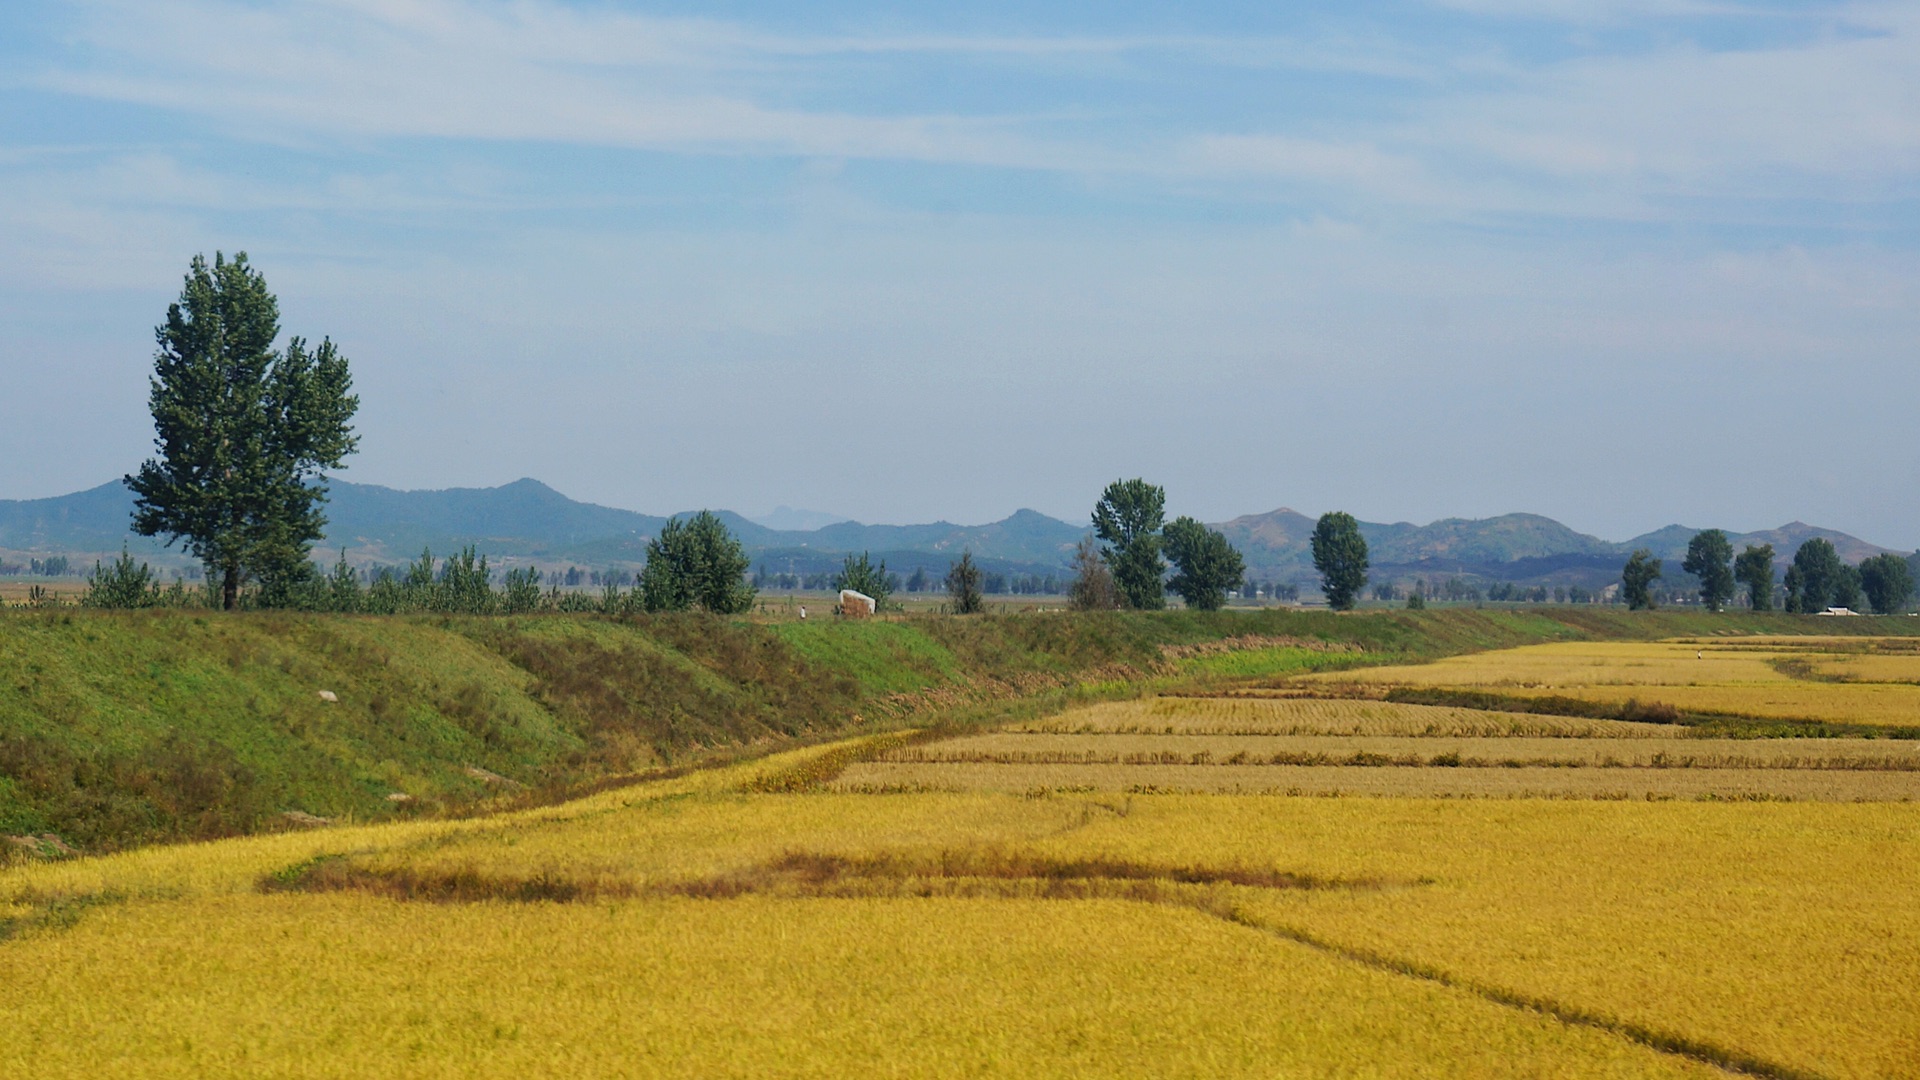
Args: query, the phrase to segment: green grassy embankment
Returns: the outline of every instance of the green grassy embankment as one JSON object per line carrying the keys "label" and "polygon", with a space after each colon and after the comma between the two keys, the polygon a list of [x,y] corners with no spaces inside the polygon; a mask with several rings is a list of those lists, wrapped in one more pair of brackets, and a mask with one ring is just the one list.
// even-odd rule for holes
{"label": "green grassy embankment", "polygon": [[[585,615],[479,618],[13,610],[0,613],[0,835],[52,834],[86,851],[294,826],[297,816],[363,820],[448,812],[510,797],[556,796],[609,777],[784,746],[850,731],[998,716],[1010,708],[1043,709],[1088,696],[1132,693],[1147,680],[1173,677],[1202,680],[1254,678],[1334,665],[1410,660],[1545,641],[1729,633],[1913,633],[1903,621],[1544,608],[1535,610],[1333,613],[1289,611],[999,615],[965,619],[931,616],[860,623],[823,620],[771,624],[690,616],[613,619]],[[1322,653],[1268,641],[1222,650],[1217,643],[1247,636],[1304,639],[1347,647]]]}

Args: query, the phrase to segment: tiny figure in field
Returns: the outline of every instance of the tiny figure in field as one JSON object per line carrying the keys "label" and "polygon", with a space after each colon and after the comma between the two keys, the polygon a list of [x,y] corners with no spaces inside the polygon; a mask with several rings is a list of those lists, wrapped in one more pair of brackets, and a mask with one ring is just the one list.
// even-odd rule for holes
{"label": "tiny figure in field", "polygon": [[807,617],[807,609],[803,606],[798,607],[798,618],[804,621]]}

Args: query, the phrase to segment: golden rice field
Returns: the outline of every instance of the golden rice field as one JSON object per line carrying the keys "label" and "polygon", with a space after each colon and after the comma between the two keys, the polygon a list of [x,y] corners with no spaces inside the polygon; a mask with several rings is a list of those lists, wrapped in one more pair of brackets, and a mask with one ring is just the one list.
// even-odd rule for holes
{"label": "golden rice field", "polygon": [[1681,738],[1686,731],[1671,725],[1494,712],[1473,709],[1346,699],[1166,696],[1139,700],[1101,703],[1040,720],[1007,725],[1002,731],[1059,734],[1276,735],[1554,737]]}
{"label": "golden rice field", "polygon": [[[1920,1070],[1920,739],[1740,737],[1742,731],[1295,695],[1116,701],[936,742],[886,737],[801,751],[494,817],[327,829],[0,868],[0,1076],[823,1076],[1912,1077]],[[1482,654],[1457,663],[1486,681],[1412,682],[1422,668],[1365,669],[1286,683],[1287,695],[1429,684],[1518,692],[1562,669],[1551,693],[1698,690],[1891,685],[1827,682],[1826,665],[1903,660],[1867,644],[1748,641]],[[1688,683],[1687,661],[1717,673]]]}
{"label": "golden rice field", "polygon": [[816,751],[488,819],[314,831],[16,868],[0,874],[0,894],[18,922],[0,949],[0,1076],[576,1076],[948,1076],[1705,1076],[1730,1063],[1764,1075],[1905,1076],[1920,1062],[1920,807],[1904,804],[1270,798],[1213,795],[747,794],[753,779]]}
{"label": "golden rice field", "polygon": [[1657,701],[1684,710],[1728,713],[1757,718],[1920,727],[1920,658],[1905,639],[1813,639],[1803,642],[1777,638],[1759,642],[1724,639],[1655,643],[1584,642],[1547,644],[1444,659],[1429,664],[1381,667],[1303,676],[1296,682],[1311,686],[1475,688],[1521,697],[1565,697],[1594,702]]}
{"label": "golden rice field", "polygon": [[1661,769],[1773,769],[1920,771],[1920,740],[1846,738],[1686,739],[1527,737],[1228,735],[1037,734],[997,732],[888,751],[877,763],[911,763],[1163,765],[1244,765],[1521,767],[1525,766]]}
{"label": "golden rice field", "polygon": [[1346,768],[1335,766],[1020,764],[941,763],[861,764],[850,767],[832,786],[837,791],[877,793],[939,791],[1180,793],[1214,793],[1290,796],[1354,796],[1458,798],[1718,799],[1724,800],[1911,801],[1920,793],[1920,784],[1911,772],[1822,771],[1773,768],[1581,769],[1547,766],[1425,768]]}

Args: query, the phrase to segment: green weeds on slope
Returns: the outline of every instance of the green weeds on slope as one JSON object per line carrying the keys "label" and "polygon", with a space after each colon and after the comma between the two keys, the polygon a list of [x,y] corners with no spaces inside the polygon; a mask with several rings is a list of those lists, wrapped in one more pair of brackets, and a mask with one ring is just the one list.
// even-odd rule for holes
{"label": "green weeds on slope", "polygon": [[[566,794],[637,773],[759,753],[854,731],[965,726],[1188,682],[1218,683],[1320,667],[1408,661],[1544,641],[1744,633],[1910,633],[1902,621],[1546,608],[1498,611],[1045,613],[772,624],[695,615],[365,616],[257,612],[228,615],[192,610],[10,610],[0,615],[0,835],[55,835],[85,851],[357,820],[452,812]],[[0,845],[0,857],[20,857],[25,845]]]}

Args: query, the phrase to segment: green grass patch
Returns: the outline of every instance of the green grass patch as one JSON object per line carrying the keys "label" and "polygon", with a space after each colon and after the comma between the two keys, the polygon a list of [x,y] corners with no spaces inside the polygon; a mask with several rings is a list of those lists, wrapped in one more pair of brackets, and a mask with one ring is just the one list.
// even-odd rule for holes
{"label": "green grass patch", "polygon": [[[188,611],[0,611],[0,833],[54,833],[89,853],[164,840],[219,837],[296,825],[285,812],[364,822],[470,808],[498,799],[552,798],[631,775],[801,744],[849,730],[962,722],[1163,688],[1175,681],[1262,680],[1330,666],[1412,661],[1538,642],[1750,634],[1917,634],[1920,621],[1549,607],[1493,610],[1035,613],[769,624],[700,616],[384,617]],[[1191,655],[1166,674],[1164,649],[1250,637],[1304,642]],[[909,716],[875,707],[887,698],[922,693],[932,705]],[[1041,688],[1009,701],[1011,686]]]}

